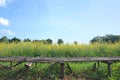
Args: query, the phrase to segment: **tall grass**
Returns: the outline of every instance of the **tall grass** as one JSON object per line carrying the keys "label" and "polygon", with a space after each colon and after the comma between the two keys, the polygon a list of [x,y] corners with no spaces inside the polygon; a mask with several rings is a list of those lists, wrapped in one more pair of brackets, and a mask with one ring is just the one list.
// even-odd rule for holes
{"label": "tall grass", "polygon": [[0,57],[11,56],[30,56],[37,57],[35,56],[46,57],[85,57],[94,56],[92,57],[99,56],[120,56],[120,43],[110,44],[86,44],[74,45],[70,44],[60,45],[55,44],[51,45],[46,45],[39,43],[25,42],[22,42],[18,43],[9,43],[11,44],[0,43]]}
{"label": "tall grass", "polygon": [[[99,56],[120,56],[120,43],[110,44],[81,44],[77,45],[69,44],[59,45],[55,44],[51,45],[45,45],[41,43],[23,42],[19,42],[21,43],[9,43],[11,44],[0,43],[0,57],[13,56],[30,56],[34,57],[38,56],[43,57],[85,57],[94,56],[92,57]],[[19,66],[19,69],[18,67],[13,70],[7,70],[1,69],[2,71],[0,73],[0,79],[12,78],[14,75],[17,79],[18,78],[26,79],[26,76],[28,80],[33,78],[37,78],[32,80],[39,80],[40,77],[44,75],[45,71],[47,71],[46,69],[51,65],[46,63],[42,64],[40,63],[38,66],[40,67],[36,69],[34,65],[29,71],[24,70],[23,65]],[[104,80],[108,80],[108,79],[106,75],[107,75],[107,67],[105,64],[101,64],[100,66],[100,70],[98,72],[94,73],[89,72],[90,68],[92,67],[94,63],[86,63],[79,62],[75,63],[69,63],[72,69],[76,75],[76,77],[82,76],[85,75],[81,73],[87,72],[86,75],[97,77],[107,78],[107,79],[101,79]],[[120,70],[119,71],[120,65],[120,63],[114,63],[112,66],[113,76],[109,80],[119,80],[119,76]],[[4,64],[1,62],[0,64],[5,65],[10,65],[8,64]],[[24,71],[20,73],[19,72],[20,70]],[[67,71],[66,72],[67,74]],[[6,77],[7,76],[9,77]]]}

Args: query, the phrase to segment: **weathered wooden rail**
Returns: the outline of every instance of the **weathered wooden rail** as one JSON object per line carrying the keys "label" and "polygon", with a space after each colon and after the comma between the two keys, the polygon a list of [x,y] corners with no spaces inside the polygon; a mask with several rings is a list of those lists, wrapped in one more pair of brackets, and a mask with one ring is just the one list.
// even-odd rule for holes
{"label": "weathered wooden rail", "polygon": [[53,58],[39,57],[25,57],[19,56],[21,57],[0,57],[0,61],[11,61],[15,62],[13,61],[18,62],[20,61],[25,62],[87,62],[100,61],[120,61],[120,57],[87,57],[73,58],[59,58],[51,57]]}
{"label": "weathered wooden rail", "polygon": [[111,65],[113,62],[120,61],[120,57],[87,57],[73,58],[59,58],[51,57],[53,58],[41,57],[26,57],[21,56],[17,57],[0,57],[0,62],[11,62],[11,67],[15,67],[13,66],[13,62],[19,62],[15,65],[17,65],[23,62],[30,62],[30,66],[32,62],[33,63],[34,61],[34,63],[47,62],[59,62],[60,63],[61,71],[61,80],[63,80],[64,76],[64,63],[67,62],[98,62],[98,68],[99,66],[99,62],[103,62],[107,64],[108,66],[108,71],[110,78],[111,76],[112,70],[111,69]]}

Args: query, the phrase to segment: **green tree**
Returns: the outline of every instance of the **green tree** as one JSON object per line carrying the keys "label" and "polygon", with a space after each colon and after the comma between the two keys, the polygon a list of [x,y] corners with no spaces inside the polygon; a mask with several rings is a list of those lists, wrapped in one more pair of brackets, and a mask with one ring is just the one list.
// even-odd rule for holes
{"label": "green tree", "polygon": [[22,40],[25,42],[31,42],[31,40],[27,38],[27,39]]}
{"label": "green tree", "polygon": [[40,40],[33,40],[32,42],[37,43],[35,42],[40,42]]}
{"label": "green tree", "polygon": [[90,42],[93,43],[97,43],[95,42],[99,43],[102,43],[103,42],[103,38],[101,36],[97,36],[93,38]]}
{"label": "green tree", "polygon": [[46,39],[46,41],[48,44],[52,44],[54,42],[50,39]]}
{"label": "green tree", "polygon": [[77,45],[79,43],[76,41],[74,41],[74,45]]}
{"label": "green tree", "polygon": [[64,41],[62,39],[58,39],[57,45],[58,43],[60,45],[64,43]]}
{"label": "green tree", "polygon": [[93,38],[90,42],[93,43],[97,43],[95,42],[100,43],[112,43],[119,42],[120,40],[120,35],[115,35],[107,34],[109,35],[101,36],[97,36]]}
{"label": "green tree", "polygon": [[9,43],[9,41],[7,37],[8,36],[4,36],[0,39],[0,43],[1,42]]}
{"label": "green tree", "polygon": [[21,42],[21,40],[15,37],[11,39],[11,42],[15,42],[16,43]]}

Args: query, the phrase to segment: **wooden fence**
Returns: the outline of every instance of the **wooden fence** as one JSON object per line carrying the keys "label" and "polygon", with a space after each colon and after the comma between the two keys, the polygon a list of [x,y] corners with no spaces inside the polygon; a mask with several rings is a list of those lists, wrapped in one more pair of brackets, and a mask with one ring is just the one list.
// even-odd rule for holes
{"label": "wooden fence", "polygon": [[111,67],[112,63],[117,62],[115,61],[120,61],[120,57],[87,57],[73,58],[59,58],[51,57],[53,58],[41,57],[26,57],[21,56],[17,57],[0,57],[0,62],[11,62],[11,69],[13,67],[16,65],[13,66],[13,62],[18,62],[18,64],[15,64],[17,65],[23,62],[28,62],[32,63],[35,62],[33,63],[44,62],[59,62],[60,64],[61,70],[60,68],[61,72],[60,75],[61,73],[61,80],[63,80],[64,76],[64,63],[67,62],[98,62],[98,66],[99,64],[99,62],[103,62],[107,64],[108,66],[108,71],[110,78],[112,73]]}

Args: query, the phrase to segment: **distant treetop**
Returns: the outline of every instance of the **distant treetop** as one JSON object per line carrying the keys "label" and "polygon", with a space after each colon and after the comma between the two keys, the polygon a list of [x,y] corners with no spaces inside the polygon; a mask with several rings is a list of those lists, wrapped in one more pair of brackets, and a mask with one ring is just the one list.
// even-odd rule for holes
{"label": "distant treetop", "polygon": [[95,37],[91,40],[89,41],[92,43],[112,43],[119,42],[120,40],[120,35],[116,35],[108,34],[109,35],[101,36],[97,36]]}

